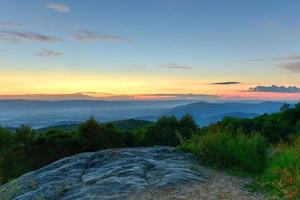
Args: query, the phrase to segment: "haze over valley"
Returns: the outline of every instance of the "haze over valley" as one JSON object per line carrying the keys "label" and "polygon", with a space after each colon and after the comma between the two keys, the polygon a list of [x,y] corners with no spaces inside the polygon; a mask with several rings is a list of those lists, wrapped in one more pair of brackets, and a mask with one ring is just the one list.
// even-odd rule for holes
{"label": "haze over valley", "polygon": [[213,103],[205,102],[199,102],[195,100],[180,100],[140,101],[111,101],[89,100],[63,100],[59,101],[27,100],[0,100],[0,109],[5,115],[0,115],[0,125],[4,127],[17,127],[23,124],[27,124],[34,128],[43,128],[48,126],[52,126],[66,124],[78,124],[91,117],[94,117],[101,122],[105,122],[128,119],[137,119],[142,120],[155,121],[160,117],[165,115],[170,116],[175,115],[178,119],[187,114],[192,114],[198,125],[202,126],[219,121],[228,116],[242,118],[252,118],[261,114],[266,113],[278,112],[283,103],[277,102],[235,102],[231,103],[217,102]]}

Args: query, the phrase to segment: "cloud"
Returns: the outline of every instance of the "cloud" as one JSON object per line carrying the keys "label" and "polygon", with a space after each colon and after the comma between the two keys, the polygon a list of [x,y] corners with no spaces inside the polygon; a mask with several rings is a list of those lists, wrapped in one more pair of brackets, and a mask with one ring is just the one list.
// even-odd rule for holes
{"label": "cloud", "polygon": [[105,93],[85,92],[82,94],[87,95],[100,100],[214,100],[219,99],[219,95],[201,94],[195,94],[191,93],[187,94],[181,94],[175,93],[167,94],[163,93],[153,94],[128,94],[120,95]]}
{"label": "cloud", "polygon": [[62,53],[60,52],[49,49],[43,48],[44,49],[40,49],[42,50],[36,54],[37,56],[44,57],[57,57],[62,55]]}
{"label": "cloud", "polygon": [[182,99],[197,100],[218,99],[219,97],[218,95],[200,94],[195,94],[189,93],[191,94],[141,94],[134,96],[138,98],[142,98],[165,99]]}
{"label": "cloud", "polygon": [[227,82],[218,82],[212,83],[210,84],[217,85],[230,85],[237,84],[241,84],[241,82],[229,81]]}
{"label": "cloud", "polygon": [[147,69],[147,66],[145,65],[133,65],[128,67],[130,68],[128,69],[133,70],[138,70],[138,71],[142,70],[143,71]]}
{"label": "cloud", "polygon": [[262,28],[265,29],[271,29],[275,28],[279,26],[279,22],[277,21],[269,21],[267,22],[266,22],[262,24],[261,25]]}
{"label": "cloud", "polygon": [[0,95],[0,99],[15,99],[38,100],[60,100],[77,99],[100,100],[115,100],[119,101],[128,100],[215,100],[219,99],[219,95],[199,94],[129,94],[125,95],[127,94],[122,95],[106,93],[90,92],[77,92],[79,93],[57,94],[35,94],[13,95]]}
{"label": "cloud", "polygon": [[25,25],[19,22],[5,21],[7,22],[0,22],[0,28],[14,28],[23,26]]}
{"label": "cloud", "polygon": [[267,62],[274,61],[279,62],[279,61],[283,62],[296,61],[300,61],[300,55],[292,55],[290,56],[281,56],[270,58],[264,58],[248,59],[244,61],[249,62]]}
{"label": "cloud", "polygon": [[280,66],[287,70],[292,72],[299,73],[300,73],[300,60],[299,62],[295,62],[285,63]]}
{"label": "cloud", "polygon": [[281,93],[300,93],[300,88],[299,88],[295,86],[288,86],[290,87],[280,86],[273,85],[271,86],[257,86],[253,88],[249,88],[248,92],[264,92]]}
{"label": "cloud", "polygon": [[0,95],[0,99],[16,99],[33,100],[59,100],[78,99],[94,99],[94,97],[80,93],[71,93],[67,94],[33,94],[15,95]]}
{"label": "cloud", "polygon": [[31,32],[10,31],[0,31],[0,41],[10,42],[14,43],[31,41],[46,42],[57,42],[62,41],[62,39],[57,37],[49,36],[37,33]]}
{"label": "cloud", "polygon": [[73,39],[78,40],[76,41],[91,42],[103,42],[101,41],[110,42],[129,42],[132,40],[118,36],[111,35],[94,32],[90,31],[83,30],[78,33],[74,35],[73,34]]}
{"label": "cloud", "polygon": [[270,59],[273,61],[295,61],[299,60],[300,62],[300,56],[298,55],[294,55],[290,56],[282,57],[277,57]]}
{"label": "cloud", "polygon": [[300,56],[290,56],[286,58],[288,59],[286,60],[300,60]]}
{"label": "cloud", "polygon": [[67,13],[71,11],[69,6],[68,6],[64,4],[58,3],[51,2],[47,3],[47,8],[63,13]]}
{"label": "cloud", "polygon": [[170,63],[168,64],[160,65],[160,67],[165,68],[173,69],[180,70],[190,70],[193,68],[189,66],[179,65],[178,65],[174,63]]}

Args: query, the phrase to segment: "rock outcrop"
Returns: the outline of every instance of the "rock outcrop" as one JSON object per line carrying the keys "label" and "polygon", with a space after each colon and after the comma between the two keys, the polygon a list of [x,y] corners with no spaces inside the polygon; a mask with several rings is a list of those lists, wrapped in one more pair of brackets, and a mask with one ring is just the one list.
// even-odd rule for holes
{"label": "rock outcrop", "polygon": [[198,164],[191,154],[180,152],[171,147],[153,147],[149,148],[135,148],[113,149],[95,152],[82,153],[62,159],[36,171],[31,172],[4,186],[0,192],[0,199],[29,200],[36,200],[40,199],[55,200],[60,199],[64,200],[89,199],[126,199],[144,192],[157,189],[175,190],[183,186],[195,183],[203,183],[207,181],[206,176],[197,169]]}

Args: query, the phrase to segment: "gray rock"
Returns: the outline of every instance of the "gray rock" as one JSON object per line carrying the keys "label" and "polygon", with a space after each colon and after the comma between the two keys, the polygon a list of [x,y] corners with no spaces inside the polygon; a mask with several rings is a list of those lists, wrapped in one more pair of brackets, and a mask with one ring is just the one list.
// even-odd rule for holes
{"label": "gray rock", "polygon": [[88,199],[126,199],[133,194],[141,193],[147,189],[156,188],[173,188],[192,183],[204,182],[208,179],[197,169],[197,162],[191,154],[180,152],[171,147],[152,147],[150,148],[136,148],[114,149],[87,153],[83,153],[62,159],[40,169],[26,174],[14,181],[3,186],[0,192],[0,199],[29,200],[47,199],[52,200],[63,199],[61,200]]}

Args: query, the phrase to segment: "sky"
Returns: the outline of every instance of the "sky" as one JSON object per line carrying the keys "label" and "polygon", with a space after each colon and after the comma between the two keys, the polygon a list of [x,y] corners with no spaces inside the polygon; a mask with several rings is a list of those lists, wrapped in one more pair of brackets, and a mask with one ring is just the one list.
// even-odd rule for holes
{"label": "sky", "polygon": [[230,0],[226,1],[214,0],[56,0],[0,0],[0,98],[41,97],[40,95],[76,98],[86,97],[112,99],[124,98],[133,99],[174,99],[178,98],[201,99],[227,99],[300,100],[300,1],[296,0]]}

